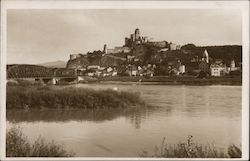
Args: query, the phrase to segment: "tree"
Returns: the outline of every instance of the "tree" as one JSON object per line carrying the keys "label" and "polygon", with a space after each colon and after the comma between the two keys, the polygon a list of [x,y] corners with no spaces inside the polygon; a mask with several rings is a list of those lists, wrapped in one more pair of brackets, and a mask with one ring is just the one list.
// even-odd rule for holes
{"label": "tree", "polygon": [[195,45],[190,43],[191,44],[189,44],[184,45],[180,48],[183,49],[189,50],[196,49],[196,46]]}

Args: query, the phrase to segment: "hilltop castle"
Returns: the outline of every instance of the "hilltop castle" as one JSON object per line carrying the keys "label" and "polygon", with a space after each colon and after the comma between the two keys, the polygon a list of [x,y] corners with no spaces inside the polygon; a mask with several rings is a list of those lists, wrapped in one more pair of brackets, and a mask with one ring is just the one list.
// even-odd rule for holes
{"label": "hilltop castle", "polygon": [[125,45],[123,46],[129,47],[133,47],[135,45],[146,43],[148,42],[148,37],[144,36],[146,37],[141,37],[140,34],[140,30],[137,28],[134,33],[130,35],[130,38],[126,37],[125,40]]}
{"label": "hilltop castle", "polygon": [[132,48],[133,48],[138,45],[144,44],[148,44],[153,46],[161,48],[165,48],[168,50],[178,50],[182,47],[179,45],[177,45],[171,42],[169,43],[166,41],[150,41],[147,36],[141,36],[140,34],[140,30],[137,28],[133,34],[130,34],[130,38],[126,37],[125,38],[125,45],[123,46],[116,47],[113,49],[109,49],[106,44],[104,44],[104,48],[103,50],[104,54],[111,54],[122,53],[127,53],[131,52]]}

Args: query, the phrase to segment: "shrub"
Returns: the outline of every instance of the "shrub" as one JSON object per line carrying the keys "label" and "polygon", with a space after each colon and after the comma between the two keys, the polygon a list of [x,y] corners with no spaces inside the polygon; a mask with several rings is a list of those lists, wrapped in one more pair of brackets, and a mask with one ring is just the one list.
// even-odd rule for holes
{"label": "shrub", "polygon": [[22,133],[21,129],[17,127],[14,127],[7,131],[6,140],[6,156],[9,157],[70,157],[74,155],[71,151],[70,153],[63,149],[63,146],[56,143],[52,140],[51,142],[46,142],[44,138],[39,138],[32,144],[28,141],[27,136],[26,136]]}
{"label": "shrub", "polygon": [[228,154],[230,157],[231,158],[241,158],[242,153],[241,150],[241,149],[234,145],[230,145],[228,149]]}
{"label": "shrub", "polygon": [[16,128],[12,128],[7,132],[6,139],[6,155],[9,157],[24,156],[29,156],[31,149],[31,147],[28,141],[27,142],[27,137],[23,135],[23,134],[19,128],[15,127]]}
{"label": "shrub", "polygon": [[173,158],[241,158],[241,149],[234,145],[230,145],[227,150],[227,153],[222,149],[216,147],[212,144],[202,145],[195,143],[194,143],[192,139],[194,137],[190,135],[191,136],[188,136],[187,142],[181,142],[177,144],[171,145],[166,143],[166,138],[164,137],[161,145],[162,146],[158,147],[156,145],[154,154],[150,155],[147,151],[144,151],[138,156],[143,157],[152,157]]}

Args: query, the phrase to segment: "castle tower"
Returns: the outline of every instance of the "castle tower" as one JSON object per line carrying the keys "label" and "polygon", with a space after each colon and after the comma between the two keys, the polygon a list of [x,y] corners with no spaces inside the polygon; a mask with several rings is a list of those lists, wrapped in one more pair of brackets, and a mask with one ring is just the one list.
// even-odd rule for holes
{"label": "castle tower", "polygon": [[135,34],[131,34],[131,41],[134,42],[135,40]]}
{"label": "castle tower", "polygon": [[105,43],[104,46],[103,52],[106,54],[107,54],[107,45]]}
{"label": "castle tower", "polygon": [[70,54],[70,60],[73,60],[77,58],[76,54]]}
{"label": "castle tower", "polygon": [[139,40],[140,38],[140,32],[138,28],[135,30],[135,40]]}

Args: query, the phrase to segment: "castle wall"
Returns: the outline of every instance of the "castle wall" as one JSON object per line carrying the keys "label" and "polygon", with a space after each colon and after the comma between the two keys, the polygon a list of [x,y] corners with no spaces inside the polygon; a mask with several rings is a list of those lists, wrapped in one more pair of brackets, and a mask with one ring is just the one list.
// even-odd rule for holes
{"label": "castle wall", "polygon": [[132,50],[128,47],[116,47],[113,49],[107,49],[107,53],[105,54],[116,53],[120,53],[125,52],[123,53],[128,53]]}
{"label": "castle wall", "polygon": [[82,54],[70,54],[70,60],[73,60],[81,57],[82,56],[84,55]]}
{"label": "castle wall", "polygon": [[153,46],[162,48],[167,47],[168,43],[165,41],[151,41],[147,43],[151,44],[149,45],[153,45]]}

